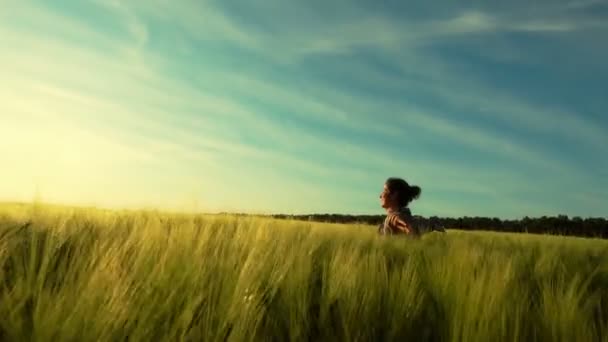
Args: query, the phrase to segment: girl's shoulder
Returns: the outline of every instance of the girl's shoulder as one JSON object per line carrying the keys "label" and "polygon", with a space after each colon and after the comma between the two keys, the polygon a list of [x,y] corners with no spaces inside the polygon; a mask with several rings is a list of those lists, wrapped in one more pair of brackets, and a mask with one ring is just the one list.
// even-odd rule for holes
{"label": "girl's shoulder", "polygon": [[398,226],[402,225],[411,226],[412,222],[412,216],[411,212],[409,208],[406,207],[399,210],[393,211],[388,212],[384,222],[383,228],[388,231],[395,233],[400,233]]}
{"label": "girl's shoulder", "polygon": [[408,221],[412,218],[412,214],[410,209],[407,207],[405,207],[400,209],[397,211],[395,211],[388,213],[389,218],[390,217],[396,217],[403,220],[408,220]]}
{"label": "girl's shoulder", "polygon": [[397,219],[408,220],[410,219],[412,215],[410,209],[406,207],[398,210],[390,211],[387,214],[386,219],[390,221]]}
{"label": "girl's shoulder", "polygon": [[391,231],[394,233],[402,233],[404,228],[410,231],[410,234],[414,235],[418,235],[419,231],[416,226],[412,213],[409,208],[406,207],[399,210],[388,212],[386,218],[384,221],[384,225],[386,229]]}

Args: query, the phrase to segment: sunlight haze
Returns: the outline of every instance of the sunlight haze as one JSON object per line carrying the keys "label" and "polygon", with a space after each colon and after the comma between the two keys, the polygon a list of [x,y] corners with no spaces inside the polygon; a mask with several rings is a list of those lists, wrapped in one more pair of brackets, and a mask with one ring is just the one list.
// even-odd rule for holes
{"label": "sunlight haze", "polygon": [[519,217],[562,214],[605,217],[608,206],[608,99],[606,90],[608,50],[608,4],[598,1],[573,1],[509,2],[509,7],[482,2],[469,3],[373,1],[142,1],[0,1],[0,201],[32,201],[37,195],[50,202],[118,207],[193,208],[197,210],[269,213],[383,213],[377,198],[387,177],[398,176],[422,188],[422,197],[411,206],[418,215]]}

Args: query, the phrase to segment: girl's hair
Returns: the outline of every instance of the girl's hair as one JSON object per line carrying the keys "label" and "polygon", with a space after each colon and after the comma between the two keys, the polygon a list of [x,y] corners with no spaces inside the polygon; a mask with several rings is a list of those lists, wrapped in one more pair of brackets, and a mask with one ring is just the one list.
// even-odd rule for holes
{"label": "girl's hair", "polygon": [[418,186],[413,186],[409,185],[406,181],[400,178],[391,177],[386,180],[386,184],[390,194],[397,194],[397,202],[400,207],[404,207],[408,205],[412,200],[418,199],[421,193],[421,188]]}

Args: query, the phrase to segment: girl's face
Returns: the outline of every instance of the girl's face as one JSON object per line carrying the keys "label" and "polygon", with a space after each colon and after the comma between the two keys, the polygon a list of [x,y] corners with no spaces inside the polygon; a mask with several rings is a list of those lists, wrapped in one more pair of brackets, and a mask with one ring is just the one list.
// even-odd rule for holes
{"label": "girl's face", "polygon": [[394,201],[393,200],[392,196],[390,196],[388,188],[386,184],[384,184],[383,190],[380,195],[380,203],[382,208],[388,208],[392,206]]}

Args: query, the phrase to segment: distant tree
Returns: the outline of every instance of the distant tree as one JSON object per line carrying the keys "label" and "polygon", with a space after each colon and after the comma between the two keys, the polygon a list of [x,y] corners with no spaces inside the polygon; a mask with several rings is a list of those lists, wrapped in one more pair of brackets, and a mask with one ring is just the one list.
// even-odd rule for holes
{"label": "distant tree", "polygon": [[[582,218],[578,216],[570,218],[566,215],[558,215],[554,217],[543,216],[536,218],[524,217],[518,220],[502,220],[496,217],[445,217],[432,216],[427,218],[422,216],[415,216],[415,223],[425,230],[439,227],[454,228],[465,230],[489,230],[507,232],[523,232],[539,234],[554,234],[578,236],[608,238],[608,221],[604,218]],[[294,219],[306,221],[341,223],[347,224],[352,223],[363,223],[373,226],[383,223],[385,215],[358,215],[324,214],[292,215],[278,214],[271,217],[282,219]]]}

